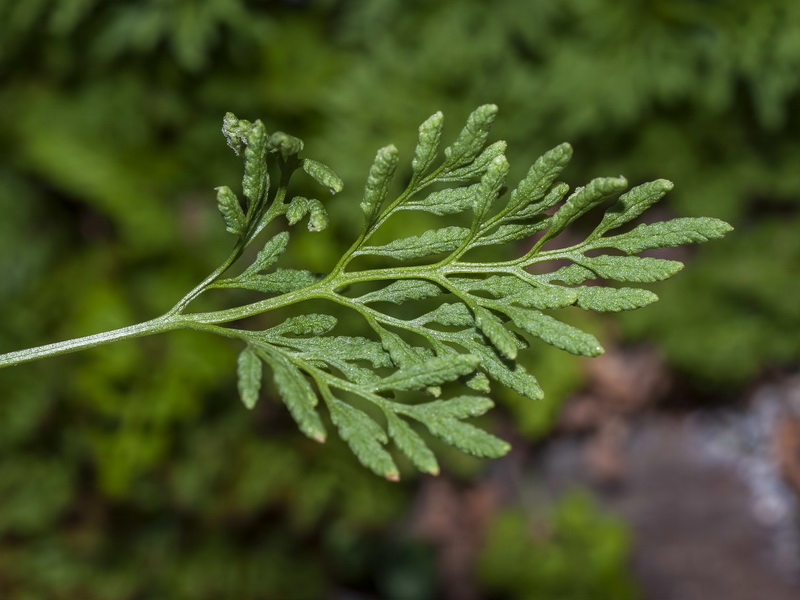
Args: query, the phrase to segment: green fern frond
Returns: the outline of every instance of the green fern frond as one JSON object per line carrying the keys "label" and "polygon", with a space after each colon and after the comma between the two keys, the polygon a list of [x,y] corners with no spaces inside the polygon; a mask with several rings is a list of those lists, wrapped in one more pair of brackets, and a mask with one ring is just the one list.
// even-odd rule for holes
{"label": "green fern frond", "polygon": [[[502,141],[486,146],[497,106],[479,106],[437,164],[443,125],[441,112],[422,123],[407,186],[398,196],[390,193],[400,160],[394,145],[380,149],[368,174],[360,206],[365,216],[359,236],[326,276],[278,266],[291,238],[289,230],[273,234],[239,276],[222,277],[266,228],[282,215],[291,228],[308,215],[310,231],[322,231],[329,221],[322,201],[287,195],[291,174],[300,169],[333,194],[342,190],[342,181],[327,165],[297,156],[304,144],[285,133],[268,133],[263,124],[225,115],[223,131],[231,148],[245,160],[241,199],[229,187],[218,187],[218,204],[227,229],[238,239],[230,257],[164,316],[138,326],[0,357],[3,366],[125,338],[181,328],[213,332],[245,343],[238,360],[238,389],[245,407],[254,408],[260,395],[264,365],[271,373],[278,393],[303,434],[321,442],[327,438],[326,416],[363,465],[392,481],[400,476],[389,446],[390,442],[420,470],[436,474],[440,467],[418,425],[450,445],[480,457],[498,457],[508,451],[508,444],[468,422],[494,406],[488,394],[492,380],[534,400],[543,396],[538,380],[517,361],[520,352],[540,341],[577,355],[594,356],[604,352],[597,338],[546,312],[571,306],[594,311],[630,310],[650,304],[658,298],[646,289],[613,286],[610,282],[643,283],[667,279],[683,267],[679,261],[633,256],[645,250],[717,239],[732,229],[728,224],[713,218],[676,219],[615,232],[664,196],[673,184],[660,179],[628,190],[623,177],[599,178],[569,194],[567,185],[556,180],[572,155],[571,147],[564,143],[540,157],[510,194],[505,189],[509,166]],[[223,326],[237,320],[308,301],[323,301],[352,311],[362,318],[369,337],[343,335],[333,314],[315,313],[292,317],[267,330],[255,331]],[[449,224],[382,244],[376,235],[389,219],[406,211],[465,216],[463,225]],[[264,294],[262,300],[225,310],[202,313],[187,312],[188,305],[207,289],[246,289]],[[605,205],[605,213],[594,230],[580,243],[560,245],[560,234],[580,217]],[[485,249],[525,240],[523,255],[496,261],[480,259]],[[281,172],[279,182],[270,182],[270,170]],[[394,306],[413,307],[399,317]],[[592,279],[601,285],[581,286]]]}

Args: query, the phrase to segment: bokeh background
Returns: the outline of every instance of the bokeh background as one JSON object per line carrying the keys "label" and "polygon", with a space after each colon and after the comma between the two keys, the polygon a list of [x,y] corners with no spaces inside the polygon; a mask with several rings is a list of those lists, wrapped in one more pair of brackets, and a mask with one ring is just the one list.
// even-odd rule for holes
{"label": "bokeh background", "polygon": [[158,316],[225,257],[230,243],[217,214],[213,186],[238,183],[241,168],[218,131],[226,110],[304,138],[308,155],[332,165],[345,178],[346,192],[328,201],[333,229],[297,240],[292,259],[314,269],[352,240],[357,198],[375,149],[393,141],[410,158],[418,123],[437,110],[445,111],[452,135],[472,108],[488,101],[501,106],[495,139],[508,139],[512,173],[519,176],[541,152],[565,140],[576,148],[566,179],[576,186],[595,176],[625,174],[632,183],[665,176],[677,187],[650,218],[705,215],[728,219],[737,229],[723,241],[674,254],[689,265],[676,279],[654,287],[662,302],[628,315],[573,317],[600,334],[608,354],[587,362],[540,346],[529,359],[548,396],[537,404],[497,390],[498,409],[484,424],[515,444],[503,460],[483,462],[445,451],[445,473],[437,479],[409,474],[397,485],[371,476],[336,439],[321,447],[303,438],[268,389],[254,413],[244,410],[235,393],[235,345],[194,332],[159,336],[0,371],[0,597],[4,600],[600,600],[791,599],[800,595],[800,116],[800,3],[789,0],[370,0],[0,0],[0,353],[120,326]]}

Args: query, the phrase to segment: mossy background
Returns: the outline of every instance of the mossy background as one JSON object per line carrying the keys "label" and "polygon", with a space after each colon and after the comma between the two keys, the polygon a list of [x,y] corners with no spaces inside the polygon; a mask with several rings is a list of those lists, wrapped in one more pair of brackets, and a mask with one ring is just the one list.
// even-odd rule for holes
{"label": "mossy background", "polygon": [[[512,174],[520,175],[544,150],[567,140],[576,150],[566,178],[576,186],[595,176],[625,174],[632,183],[663,176],[677,185],[655,216],[716,216],[737,227],[724,241],[682,254],[687,272],[655,289],[662,299],[657,305],[607,320],[582,316],[611,344],[646,340],[690,386],[716,398],[730,396],[768,373],[796,366],[800,355],[800,111],[800,3],[784,0],[564,0],[427,1],[423,0],[0,0],[0,352],[144,321],[162,312],[223,259],[231,243],[217,214],[213,187],[238,182],[241,168],[218,131],[226,110],[304,138],[307,155],[332,165],[346,180],[345,192],[327,201],[333,228],[295,240],[293,260],[313,270],[352,240],[360,189],[376,148],[394,141],[409,160],[419,122],[443,109],[453,134],[472,107],[489,101],[501,106],[494,139],[508,139]],[[335,439],[321,447],[299,435],[283,407],[266,396],[252,414],[235,397],[235,346],[201,334],[175,333],[0,371],[0,597],[17,599],[148,600],[375,598],[390,600],[451,598],[431,545],[407,530],[425,479],[395,485],[372,477]],[[490,516],[472,587],[488,598],[589,600],[637,598],[628,567],[627,528],[578,494],[533,515],[530,506],[507,506]],[[530,358],[548,396],[539,405],[500,393],[501,409],[493,424],[525,448],[549,435],[563,399],[582,386],[583,362],[539,348]],[[463,487],[501,468],[448,453],[446,477]]]}

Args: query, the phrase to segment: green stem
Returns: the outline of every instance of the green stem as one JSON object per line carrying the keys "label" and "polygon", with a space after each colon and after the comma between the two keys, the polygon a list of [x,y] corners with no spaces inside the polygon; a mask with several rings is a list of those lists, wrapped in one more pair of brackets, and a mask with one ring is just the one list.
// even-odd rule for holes
{"label": "green stem", "polygon": [[[68,340],[4,354],[0,354],[0,368],[17,365],[37,359],[65,354],[122,340],[151,335],[184,328],[189,329],[204,330],[206,324],[222,323],[241,319],[308,299],[314,297],[317,292],[317,286],[311,286],[297,292],[290,293],[242,307],[204,313],[181,314],[180,311],[196,297],[220,274],[230,266],[235,258],[230,258],[189,293],[166,314],[154,319],[126,327],[88,336]],[[223,333],[226,328],[219,327],[214,329],[214,333]],[[235,257],[236,252],[230,256]]]}
{"label": "green stem", "polygon": [[126,327],[97,334],[12,352],[0,355],[0,368],[18,365],[45,357],[56,356],[107,344],[112,342],[146,336],[178,329],[184,327],[184,323],[179,320],[164,316]]}
{"label": "green stem", "polygon": [[243,319],[261,314],[265,312],[317,297],[321,282],[311,286],[253,303],[233,308],[203,313],[192,313],[181,315],[183,327],[192,328],[195,323],[207,324],[224,323]]}
{"label": "green stem", "polygon": [[229,256],[223,263],[187,294],[174,306],[165,314],[165,317],[173,317],[179,315],[189,304],[206,290],[210,284],[214,282],[238,260],[245,248],[240,241]]}

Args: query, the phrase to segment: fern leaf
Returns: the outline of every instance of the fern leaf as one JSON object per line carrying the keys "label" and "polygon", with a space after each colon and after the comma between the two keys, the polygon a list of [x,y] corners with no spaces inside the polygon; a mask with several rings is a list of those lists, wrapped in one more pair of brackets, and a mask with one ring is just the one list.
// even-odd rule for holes
{"label": "fern leaf", "polygon": [[441,439],[465,452],[479,457],[496,458],[503,456],[510,450],[510,444],[470,424],[454,419],[447,419],[427,418],[425,424],[430,432]]}
{"label": "fern leaf", "polygon": [[509,168],[509,163],[504,155],[500,155],[492,160],[482,178],[477,188],[475,202],[473,206],[476,221],[480,222],[485,218],[505,181]]}
{"label": "fern leaf", "polygon": [[390,355],[384,348],[382,344],[362,337],[346,336],[327,336],[312,339],[306,338],[283,338],[277,342],[283,345],[302,350],[305,356],[319,360],[327,360],[333,356],[346,361],[366,361],[375,369],[390,367],[394,364]]}
{"label": "fern leaf", "polygon": [[292,198],[285,213],[287,220],[290,225],[294,225],[304,218],[308,212],[309,208],[308,206],[309,200],[304,197],[299,196]]}
{"label": "fern leaf", "polygon": [[502,308],[503,312],[509,316],[516,325],[528,333],[538,337],[549,344],[573,354],[585,356],[596,356],[602,353],[603,349],[597,339],[593,336],[576,328],[538,311],[521,309],[511,306]]}
{"label": "fern leaf", "polygon": [[222,186],[217,188],[217,194],[218,208],[224,219],[227,231],[238,236],[243,236],[246,225],[246,219],[238,198],[227,186]]}
{"label": "fern leaf", "polygon": [[644,283],[660,281],[673,276],[683,268],[683,262],[649,257],[625,256],[599,256],[597,257],[582,257],[575,260],[577,264],[590,270],[597,277],[623,282],[635,282]]}
{"label": "fern leaf", "polygon": [[435,179],[440,182],[465,183],[481,178],[491,163],[497,158],[504,155],[507,147],[506,142],[500,141],[487,146],[474,160],[462,167],[452,170],[447,170]]}
{"label": "fern leaf", "polygon": [[379,290],[368,293],[359,297],[358,301],[363,303],[378,302],[390,302],[398,305],[410,300],[419,300],[434,297],[440,295],[442,291],[440,287],[428,281],[413,279],[397,281]]}
{"label": "fern leaf", "polygon": [[505,301],[524,308],[533,308],[539,310],[549,310],[563,308],[575,304],[578,300],[580,290],[561,286],[533,287],[523,292],[504,297]]}
{"label": "fern leaf", "polygon": [[268,138],[266,130],[261,121],[256,121],[250,129],[246,136],[246,146],[244,152],[245,163],[242,187],[245,195],[252,205],[257,204],[266,194],[269,184],[266,155],[268,147]]}
{"label": "fern leaf", "polygon": [[512,360],[516,358],[517,354],[517,341],[513,334],[505,328],[499,318],[483,307],[478,306],[474,308],[477,326],[500,352],[505,357]]}
{"label": "fern leaf", "polygon": [[383,446],[388,442],[385,431],[363,411],[333,398],[329,404],[331,411],[331,418],[341,437],[350,447],[355,455],[364,465],[380,475],[391,481],[398,481],[400,477],[399,472],[391,456]]}
{"label": "fern leaf", "polygon": [[332,195],[343,190],[343,182],[339,176],[332,169],[326,165],[317,161],[309,159],[304,159],[302,163],[303,170],[321,185],[329,189]]}
{"label": "fern leaf", "polygon": [[327,228],[329,222],[329,218],[326,210],[323,204],[319,200],[313,199],[309,199],[306,204],[309,214],[309,218],[308,227],[309,231],[316,232],[322,231]]}
{"label": "fern leaf", "polygon": [[277,151],[285,161],[291,156],[298,154],[304,147],[303,141],[295,137],[280,131],[277,131],[269,136],[269,145],[273,151]]}
{"label": "fern leaf", "polygon": [[[264,300],[283,306],[295,298],[332,301],[361,315],[377,339],[331,335],[337,319],[319,312],[289,319],[265,331],[244,336],[252,344],[274,349],[262,355],[273,367],[280,392],[305,434],[319,436],[322,424],[315,410],[317,390],[325,399],[334,424],[362,463],[390,480],[400,477],[386,445],[389,439],[422,472],[437,473],[439,468],[431,449],[405,418],[415,419],[447,443],[478,456],[501,456],[509,445],[463,420],[484,414],[493,404],[483,396],[457,396],[447,399],[405,404],[403,392],[420,390],[439,399],[446,389],[464,387],[487,393],[493,380],[528,398],[539,399],[544,394],[536,378],[519,363],[518,354],[536,339],[572,354],[592,357],[604,352],[596,337],[547,313],[568,307],[599,312],[640,309],[658,299],[647,289],[582,284],[595,279],[633,284],[659,281],[675,275],[684,266],[678,261],[636,256],[641,251],[720,238],[731,229],[725,222],[708,218],[690,218],[643,225],[615,235],[606,234],[638,218],[673,187],[668,180],[655,180],[629,189],[624,177],[598,178],[570,193],[568,184],[557,181],[573,154],[570,144],[558,145],[536,160],[503,204],[499,202],[510,169],[504,141],[486,144],[498,108],[490,104],[475,109],[437,167],[443,127],[443,114],[435,113],[420,126],[406,190],[390,199],[390,185],[399,163],[394,145],[379,149],[368,175],[361,206],[366,216],[361,236],[327,278],[305,271],[272,268],[286,245],[288,234],[274,235],[243,275],[216,283],[216,287],[238,287],[281,295]],[[418,211],[453,219],[420,233],[376,245],[372,237],[392,215],[406,211]],[[261,124],[226,117],[225,131],[234,150],[244,151],[246,159],[258,148]],[[291,226],[308,215],[310,230],[321,230],[328,220],[320,201],[296,196],[282,210]],[[601,220],[585,240],[567,248],[557,248],[558,236],[573,222],[608,203]],[[475,248],[510,246],[519,240],[530,240],[527,252],[518,258],[497,262],[467,262]],[[334,191],[342,190],[341,180],[325,165],[303,158],[302,167],[314,180]],[[235,230],[248,231],[249,225],[233,192],[224,191],[226,220]],[[385,416],[387,431],[373,419],[371,413],[333,395],[335,389],[356,397]],[[360,256],[400,260],[399,266],[352,269],[351,260]],[[370,291],[356,295],[344,295],[353,284],[370,283]],[[281,152],[282,141],[273,136],[269,142],[270,152]],[[404,319],[392,314],[393,306],[404,304]],[[567,261],[568,265],[547,269],[552,260]],[[243,374],[248,375],[248,355],[242,353]]]}
{"label": "fern leaf", "polygon": [[429,358],[429,354],[425,352],[422,348],[413,347],[397,334],[380,327],[378,331],[383,347],[392,359],[393,363],[399,367],[409,367],[421,363]]}
{"label": "fern leaf", "polygon": [[280,324],[269,329],[265,332],[274,335],[284,335],[289,334],[307,336],[321,336],[331,331],[337,325],[337,319],[331,315],[321,314],[308,314],[295,317],[291,317],[287,319]]}
{"label": "fern leaf", "polygon": [[394,146],[390,145],[379,150],[368,175],[361,207],[366,217],[367,223],[372,222],[388,192],[389,185],[394,174],[398,161],[398,152]]}
{"label": "fern leaf", "polygon": [[275,263],[284,251],[288,243],[289,235],[286,231],[277,234],[269,240],[258,254],[254,262],[239,276],[242,278],[247,278],[261,271],[265,271]]}
{"label": "fern leaf", "polygon": [[[713,218],[686,218],[637,226],[614,236],[606,234],[637,218],[671,189],[672,183],[661,179],[629,189],[623,177],[598,178],[570,193],[568,185],[557,180],[573,153],[568,143],[557,146],[538,159],[502,204],[509,168],[504,141],[486,144],[498,108],[490,104],[475,109],[454,142],[439,156],[444,117],[436,112],[420,126],[418,140],[402,192],[389,196],[399,159],[395,146],[380,148],[368,173],[361,204],[366,219],[357,239],[326,274],[281,266],[290,233],[275,232],[239,276],[222,277],[266,227],[282,215],[292,227],[307,217],[309,231],[325,230],[329,219],[325,206],[317,199],[289,195],[289,178],[300,169],[334,194],[344,186],[331,167],[301,156],[303,141],[280,131],[269,135],[263,123],[226,114],[222,129],[232,149],[244,158],[243,201],[227,187],[217,188],[217,201],[227,229],[239,237],[228,259],[161,318],[108,334],[129,337],[186,327],[236,338],[247,344],[237,359],[238,390],[245,407],[252,408],[259,398],[264,363],[270,368],[278,394],[304,435],[323,442],[327,434],[320,410],[326,408],[336,429],[364,466],[393,481],[400,475],[387,445],[391,441],[420,471],[438,473],[437,458],[407,419],[417,421],[443,441],[476,456],[497,457],[508,451],[508,444],[465,420],[483,415],[493,404],[486,396],[460,395],[466,388],[487,393],[494,381],[531,400],[543,397],[542,387],[520,361],[520,353],[538,340],[576,355],[595,356],[604,351],[596,337],[547,313],[558,308],[610,312],[642,308],[658,298],[647,289],[582,284],[594,280],[644,284],[672,277],[684,266],[678,261],[636,256],[643,251],[721,238],[732,228]],[[379,244],[383,225],[405,210],[449,218],[418,234]],[[262,294],[247,303],[209,312],[191,312],[187,307],[208,289],[253,291]],[[95,335],[74,345],[52,344],[34,352],[22,351],[0,356],[0,367],[97,343]],[[227,324],[296,306],[302,311],[260,331],[239,330]],[[597,226],[583,241],[559,248],[564,229],[597,208]],[[359,318],[371,337],[335,335],[340,311]],[[514,241],[527,239],[526,249],[500,260],[465,257],[493,255],[484,246],[515,248]],[[441,400],[407,400],[417,390]],[[269,172],[281,172],[272,191]],[[358,327],[353,319],[341,320],[343,327]],[[239,292],[233,301],[250,296]],[[386,429],[374,417],[385,418]],[[381,258],[395,259],[387,266]]]}
{"label": "fern leaf", "polygon": [[540,244],[554,237],[560,233],[571,223],[596,206],[624,190],[627,186],[627,180],[621,176],[614,178],[598,178],[590,182],[587,186],[578,189],[569,196],[566,201],[550,220],[549,229],[539,241]]}
{"label": "fern leaf", "polygon": [[401,238],[382,246],[367,246],[355,253],[357,255],[369,254],[377,256],[384,256],[402,260],[421,258],[432,255],[456,250],[469,235],[470,230],[465,227],[452,226],[428,231],[420,235]]}
{"label": "fern leaf", "polygon": [[565,143],[554,148],[535,161],[525,177],[511,194],[509,201],[509,209],[512,214],[524,207],[531,206],[537,213],[542,213],[556,203],[558,199],[553,198],[552,205],[549,201],[538,206],[533,204],[542,199],[551,187],[560,173],[568,163],[572,155],[572,149],[570,145]]}
{"label": "fern leaf", "polygon": [[311,385],[299,369],[279,353],[259,348],[259,355],[272,369],[276,385],[283,401],[302,432],[309,437],[319,442],[324,442],[327,435],[325,428],[318,413],[315,409],[318,402],[316,394]]}
{"label": "fern leaf", "polygon": [[374,385],[372,391],[379,392],[390,390],[415,390],[452,381],[474,371],[478,366],[480,361],[475,356],[468,355],[453,355],[445,357],[432,358],[424,362],[416,363],[400,369],[390,376],[383,379]]}
{"label": "fern leaf", "polygon": [[388,432],[397,446],[412,462],[416,468],[425,473],[435,475],[439,475],[439,465],[433,453],[421,437],[404,420],[390,412],[387,415]]}
{"label": "fern leaf", "polygon": [[679,218],[668,221],[640,225],[629,232],[613,236],[600,238],[591,244],[591,248],[615,248],[629,254],[637,254],[646,250],[659,248],[672,247],[693,243],[701,243],[722,237],[733,229],[728,223],[718,219],[703,217],[698,218]]}
{"label": "fern leaf", "polygon": [[266,293],[289,293],[310,286],[319,281],[319,276],[307,270],[287,269],[280,268],[269,274],[248,274],[248,276],[221,280],[214,286],[221,288],[237,288],[251,290]]}
{"label": "fern leaf", "polygon": [[494,404],[490,399],[482,396],[461,396],[450,399],[433,401],[414,406],[411,412],[417,417],[423,419],[438,416],[443,418],[462,419],[481,416],[493,408]]}
{"label": "fern leaf", "polygon": [[398,207],[399,210],[415,210],[428,212],[439,216],[459,213],[471,208],[474,204],[478,190],[478,184],[470,186],[454,188],[450,188],[430,193],[429,195],[419,200],[412,200],[403,204]]}
{"label": "fern leaf", "polygon": [[253,409],[258,400],[261,385],[262,371],[261,361],[253,348],[249,345],[239,354],[237,371],[238,377],[238,388],[242,402],[249,409]]}
{"label": "fern leaf", "polygon": [[477,239],[470,244],[471,247],[477,247],[491,245],[507,244],[511,242],[527,238],[540,231],[547,225],[544,221],[539,223],[522,225],[516,224],[500,225],[491,233]]}
{"label": "fern leaf", "polygon": [[591,236],[601,235],[612,229],[616,228],[638,217],[648,208],[657,202],[674,187],[671,181],[660,179],[634,187],[620,196],[618,202],[606,211],[601,222]]}
{"label": "fern leaf", "polygon": [[601,312],[614,312],[641,308],[658,300],[658,296],[649,290],[627,288],[585,287],[577,291],[577,298],[576,305],[583,309]]}
{"label": "fern leaf", "polygon": [[506,219],[509,220],[526,220],[534,218],[542,221],[546,221],[546,216],[545,212],[556,205],[561,202],[569,191],[569,185],[563,183],[555,183],[546,194],[542,200],[528,205],[523,204],[512,212]]}
{"label": "fern leaf", "polygon": [[490,377],[521,395],[536,401],[544,397],[544,393],[536,378],[531,374],[519,363],[506,360],[492,348],[486,346],[482,343],[473,341],[465,345],[467,350],[481,359],[481,366]]}
{"label": "fern leaf", "polygon": [[436,323],[450,327],[472,327],[475,323],[473,315],[469,308],[464,304],[460,302],[454,303],[444,303],[432,311],[422,315],[415,320],[421,324]]}
{"label": "fern leaf", "polygon": [[445,156],[444,167],[451,168],[459,167],[471,162],[476,158],[485,145],[489,132],[497,114],[498,109],[496,105],[488,104],[478,108],[469,116],[465,126],[454,143],[445,149]]}
{"label": "fern leaf", "polygon": [[412,163],[412,169],[415,174],[420,175],[427,171],[432,164],[439,147],[443,126],[443,113],[437,112],[420,125],[419,130],[419,138]]}

